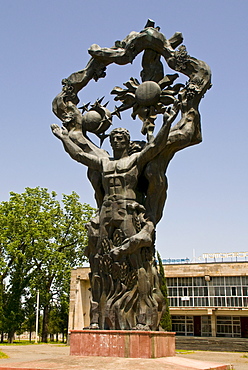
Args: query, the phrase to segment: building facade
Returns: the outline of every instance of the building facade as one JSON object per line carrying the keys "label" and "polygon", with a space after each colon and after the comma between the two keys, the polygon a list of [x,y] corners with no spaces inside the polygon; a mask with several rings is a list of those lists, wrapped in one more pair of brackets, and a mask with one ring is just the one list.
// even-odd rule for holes
{"label": "building facade", "polygon": [[173,330],[179,335],[195,336],[232,337],[239,337],[248,338],[248,262],[224,262],[222,263],[202,263],[166,265],[164,267],[167,279],[168,295],[172,320]]}
{"label": "building facade", "polygon": [[[219,263],[198,263],[164,264],[165,275],[167,279],[168,295],[172,320],[172,329],[178,335],[190,336],[217,337],[235,337],[248,338],[248,262],[223,262]],[[69,330],[74,329],[81,329],[88,326],[90,322],[89,316],[90,302],[90,287],[88,275],[90,268],[80,268],[72,271],[69,322]]]}

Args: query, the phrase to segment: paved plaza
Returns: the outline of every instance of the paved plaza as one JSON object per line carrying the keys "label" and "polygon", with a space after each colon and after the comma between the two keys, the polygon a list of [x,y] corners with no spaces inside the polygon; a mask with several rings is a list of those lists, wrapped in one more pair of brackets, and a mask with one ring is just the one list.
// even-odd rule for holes
{"label": "paved plaza", "polygon": [[[80,370],[78,369],[91,370],[142,370],[154,368],[159,369],[178,370],[201,369],[218,369],[223,370],[227,369],[244,370],[248,370],[248,354],[244,353],[220,352],[199,351],[178,353],[175,357],[151,359],[104,357],[78,357],[69,355],[69,347],[64,345],[48,344],[39,344],[37,345],[16,345],[8,346],[4,345],[0,346],[0,350],[8,355],[9,359],[0,359],[0,370],[8,370],[19,369],[31,370],[35,369],[58,370]],[[234,366],[223,366],[231,363]]]}

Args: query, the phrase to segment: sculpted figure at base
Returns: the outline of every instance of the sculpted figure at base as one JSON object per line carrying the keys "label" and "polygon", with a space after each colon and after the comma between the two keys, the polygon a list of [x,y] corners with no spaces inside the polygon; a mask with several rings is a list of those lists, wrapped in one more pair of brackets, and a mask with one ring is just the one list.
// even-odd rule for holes
{"label": "sculpted figure at base", "polygon": [[[84,70],[75,73],[63,81],[63,91],[53,100],[53,111],[63,122],[62,128],[55,124],[51,125],[54,135],[62,141],[65,151],[75,160],[88,167],[88,177],[94,189],[98,209],[98,213],[88,226],[88,245],[85,252],[89,259],[91,270],[90,277],[92,297],[90,317],[92,329],[126,329],[158,330],[161,317],[165,308],[164,298],[160,290],[160,282],[155,259],[155,228],[162,216],[167,194],[167,180],[165,174],[168,164],[177,151],[201,141],[200,117],[198,106],[203,95],[210,86],[210,69],[205,63],[189,56],[184,46],[174,50],[182,41],[182,34],[175,34],[169,41],[154,26],[154,22],[149,20],[144,30],[139,33],[133,32],[122,41],[117,41],[113,48],[102,48],[94,44],[89,51],[92,57]],[[143,55],[141,76],[142,80],[141,84],[134,77],[124,84],[126,89],[116,87],[111,91],[122,104],[111,112],[98,99],[89,109],[89,104],[82,106],[82,113],[77,106],[79,102],[77,94],[90,80],[105,77],[105,67],[113,62],[120,65],[132,62],[136,55],[143,51]],[[131,141],[129,131],[125,128],[117,128],[106,134],[114,116],[120,117],[121,112],[127,109],[132,109],[132,118],[140,117],[142,124],[141,133],[146,136],[146,141]],[[113,157],[97,146],[88,138],[87,131],[99,136],[101,144],[108,135],[113,152]],[[179,83],[173,85],[179,74],[164,75],[161,56],[163,56],[169,67],[188,76],[189,80],[186,85]],[[162,125],[154,137],[155,121],[158,115],[162,115]],[[180,112],[181,116],[179,122],[171,126]]]}

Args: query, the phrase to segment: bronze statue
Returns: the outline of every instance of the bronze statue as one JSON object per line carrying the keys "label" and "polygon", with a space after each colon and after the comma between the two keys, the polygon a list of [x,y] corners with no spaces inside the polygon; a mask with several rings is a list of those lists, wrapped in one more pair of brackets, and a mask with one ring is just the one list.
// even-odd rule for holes
{"label": "bronze statue", "polygon": [[[88,245],[85,252],[89,259],[91,268],[90,278],[92,295],[90,329],[126,329],[158,330],[161,316],[164,310],[164,299],[160,289],[160,283],[155,260],[155,227],[161,218],[167,194],[167,180],[165,174],[168,164],[176,152],[186,147],[201,142],[200,115],[198,109],[200,101],[204,94],[211,86],[210,80],[211,74],[207,64],[189,56],[184,46],[177,47],[182,43],[182,35],[178,33],[168,40],[155,27],[154,22],[149,20],[143,31],[130,33],[123,41],[117,41],[113,48],[101,48],[94,44],[89,51],[92,57],[85,69],[73,74],[62,82],[64,86],[62,92],[53,100],[53,112],[63,121],[63,128],[52,124],[52,131],[62,142],[65,149],[72,158],[88,167],[88,176],[94,189],[98,209],[98,213],[88,226]],[[102,99],[96,101],[89,109],[89,104],[82,107],[82,114],[77,106],[79,102],[77,94],[90,80],[105,77],[106,66],[112,63],[122,65],[132,62],[136,55],[144,50],[141,73],[142,83],[133,77],[124,84],[126,88],[115,87],[112,92],[122,104],[111,113],[102,103]],[[137,116],[144,122],[141,131],[148,141],[131,142],[129,132],[124,128],[118,128],[111,131],[109,135],[105,133],[112,121],[113,116],[120,116],[121,112],[132,108],[133,120]],[[94,144],[87,136],[87,132],[94,132],[102,142],[108,135],[113,151],[113,158],[105,151]],[[163,56],[169,67],[188,76],[189,80],[186,85],[179,83],[173,85],[179,74],[164,75],[161,56]],[[158,115],[164,116],[162,126],[154,138],[155,121]],[[178,123],[171,127],[179,112],[181,117]]]}

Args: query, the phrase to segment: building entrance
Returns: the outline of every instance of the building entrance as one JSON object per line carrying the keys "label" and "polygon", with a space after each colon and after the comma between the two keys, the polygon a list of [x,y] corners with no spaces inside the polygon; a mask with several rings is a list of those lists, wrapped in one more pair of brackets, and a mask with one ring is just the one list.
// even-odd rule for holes
{"label": "building entrance", "polygon": [[244,338],[248,338],[248,317],[240,317],[241,331],[241,337]]}
{"label": "building entrance", "polygon": [[193,317],[194,321],[194,336],[201,336],[201,316],[195,316]]}

